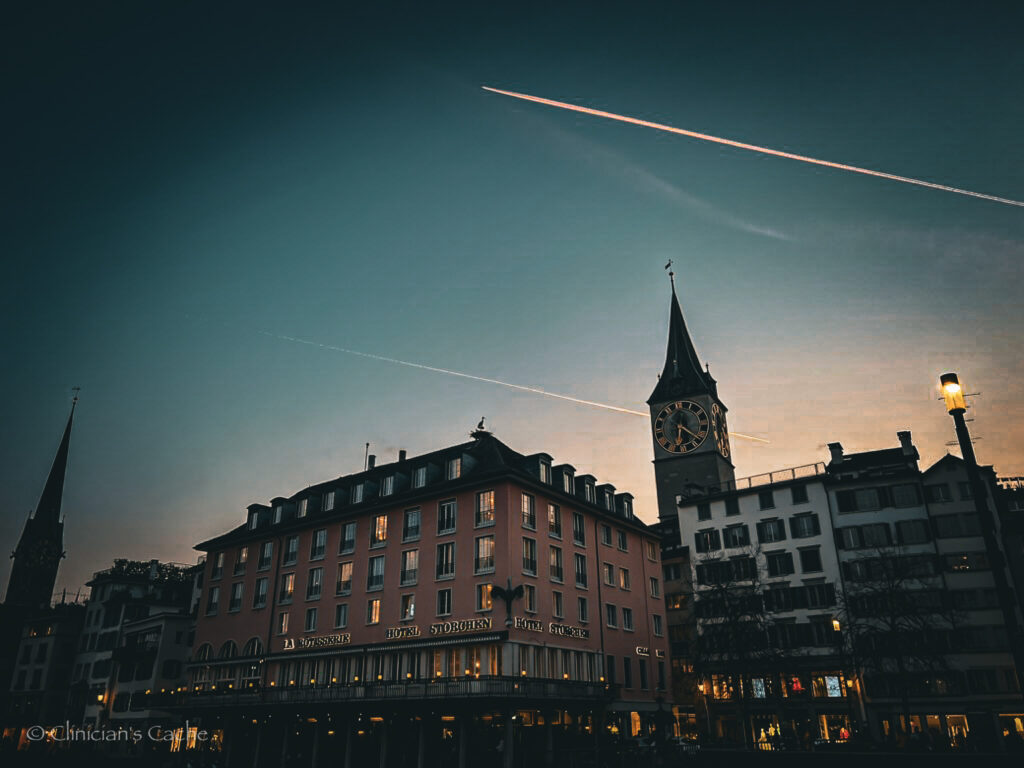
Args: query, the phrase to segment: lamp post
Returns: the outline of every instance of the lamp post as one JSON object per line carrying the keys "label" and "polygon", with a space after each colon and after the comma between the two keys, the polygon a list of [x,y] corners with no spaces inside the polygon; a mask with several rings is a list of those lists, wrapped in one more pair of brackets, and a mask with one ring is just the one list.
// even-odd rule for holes
{"label": "lamp post", "polygon": [[947,410],[953,419],[958,442],[965,465],[969,483],[998,597],[1010,643],[1010,648],[1013,656],[1019,691],[1024,695],[1024,656],[1015,601],[1006,575],[1005,558],[996,536],[996,525],[994,515],[988,504],[988,489],[981,476],[965,417],[967,407],[962,386],[956,373],[945,373],[940,376],[940,386]]}
{"label": "lamp post", "polygon": [[697,688],[701,696],[704,706],[706,718],[708,737],[709,742],[713,740],[713,734],[706,692],[706,683],[702,681],[698,683]]}

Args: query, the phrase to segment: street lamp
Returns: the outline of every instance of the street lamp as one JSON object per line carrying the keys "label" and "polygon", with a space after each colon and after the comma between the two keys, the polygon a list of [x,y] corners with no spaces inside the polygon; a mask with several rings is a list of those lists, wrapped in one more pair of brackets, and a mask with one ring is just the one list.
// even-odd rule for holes
{"label": "street lamp", "polygon": [[965,417],[966,403],[962,386],[956,373],[945,373],[940,376],[940,385],[948,412],[953,419],[958,442],[964,462],[970,488],[996,590],[1008,635],[1017,673],[1018,689],[1024,693],[1024,653],[1017,615],[1017,606],[1007,578],[1004,555],[996,536],[996,523],[994,515],[988,504],[988,485],[983,482]]}
{"label": "street lamp", "polygon": [[704,706],[706,717],[708,737],[709,743],[713,736],[712,727],[706,693],[706,683],[702,681],[698,683],[697,688],[701,696]]}

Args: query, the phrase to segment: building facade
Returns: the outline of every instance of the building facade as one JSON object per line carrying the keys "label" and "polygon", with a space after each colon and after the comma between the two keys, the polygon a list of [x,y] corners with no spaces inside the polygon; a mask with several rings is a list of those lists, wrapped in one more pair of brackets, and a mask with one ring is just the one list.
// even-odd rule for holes
{"label": "building facade", "polygon": [[[634,515],[632,497],[544,454],[520,455],[480,428],[468,443],[378,466],[249,508],[245,524],[197,547],[208,554],[191,671],[189,712],[202,711],[223,733],[232,760],[248,765],[268,751],[311,761],[330,751],[345,764],[448,757],[461,763],[491,752],[510,762],[515,754],[597,748],[605,730],[633,734],[659,723],[668,687],[667,639],[658,537]],[[299,717],[300,728],[266,728]],[[409,739],[393,738],[408,729]]]}

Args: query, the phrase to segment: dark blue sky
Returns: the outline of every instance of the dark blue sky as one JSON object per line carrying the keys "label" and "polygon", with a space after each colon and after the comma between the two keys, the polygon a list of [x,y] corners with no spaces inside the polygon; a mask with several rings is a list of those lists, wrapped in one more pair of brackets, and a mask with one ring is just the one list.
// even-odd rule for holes
{"label": "dark blue sky", "polygon": [[42,487],[75,384],[82,386],[66,494],[68,556],[58,583],[74,589],[116,556],[189,560],[193,543],[239,522],[244,505],[360,468],[365,441],[386,461],[402,446],[414,453],[457,442],[486,413],[500,437],[522,452],[545,450],[637,495],[640,515],[654,517],[648,424],[639,419],[301,345],[260,334],[265,330],[642,409],[662,362],[669,299],[662,264],[674,258],[684,308],[700,354],[711,363],[736,430],[768,437],[771,445],[735,444],[738,475],[820,460],[828,440],[859,450],[893,444],[897,428],[911,427],[926,461],[942,456],[951,426],[934,396],[937,374],[952,368],[983,395],[975,411],[980,457],[1005,474],[1024,474],[1020,291],[1024,220],[1021,209],[795,163],[503,98],[480,90],[485,84],[617,112],[721,136],[1016,199],[1024,198],[1024,54],[1019,43],[1021,12],[1010,4],[807,5],[651,3],[639,7],[418,9],[392,4],[384,10],[209,8],[208,3],[73,3],[19,10],[3,27],[3,258],[0,276],[0,349],[7,373],[0,381],[0,477],[5,493],[0,539],[11,548]]}

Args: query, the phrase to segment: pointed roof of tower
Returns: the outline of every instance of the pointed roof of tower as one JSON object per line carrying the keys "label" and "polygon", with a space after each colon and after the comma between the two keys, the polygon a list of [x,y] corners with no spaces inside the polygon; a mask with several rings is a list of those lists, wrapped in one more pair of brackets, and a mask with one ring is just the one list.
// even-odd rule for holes
{"label": "pointed roof of tower", "polygon": [[708,371],[703,370],[687,329],[676,293],[673,279],[668,342],[665,363],[657,385],[648,400],[648,404],[665,401],[684,395],[707,394],[717,395],[716,383]]}
{"label": "pointed roof of tower", "polygon": [[60,522],[60,516],[65,478],[75,405],[78,399],[77,394],[73,400],[70,414],[59,446],[48,476],[37,507],[32,518],[40,522],[53,523]]}

